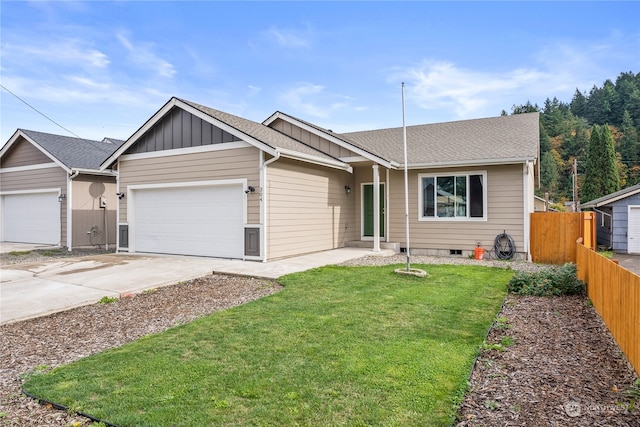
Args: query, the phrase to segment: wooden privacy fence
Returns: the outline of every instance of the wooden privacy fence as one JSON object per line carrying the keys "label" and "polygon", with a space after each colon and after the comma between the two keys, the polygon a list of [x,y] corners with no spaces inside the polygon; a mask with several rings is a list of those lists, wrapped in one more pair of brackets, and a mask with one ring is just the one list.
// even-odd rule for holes
{"label": "wooden privacy fence", "polygon": [[580,244],[576,244],[576,261],[578,278],[587,283],[587,293],[594,306],[605,323],[621,349],[635,369],[636,373],[640,374],[640,277],[607,258]]}
{"label": "wooden privacy fence", "polygon": [[591,212],[565,213],[561,212],[535,212],[530,214],[530,249],[533,262],[552,264],[576,263],[576,241],[581,237],[585,246],[595,249],[596,243],[596,222],[595,213]]}

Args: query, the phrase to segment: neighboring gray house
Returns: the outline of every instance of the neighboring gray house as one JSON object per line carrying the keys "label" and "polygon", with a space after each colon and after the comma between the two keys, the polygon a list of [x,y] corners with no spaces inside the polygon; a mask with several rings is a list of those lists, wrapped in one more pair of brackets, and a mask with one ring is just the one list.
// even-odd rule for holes
{"label": "neighboring gray house", "polygon": [[[172,98],[100,166],[118,171],[117,192],[123,196],[118,205],[118,250],[208,256],[265,261],[353,245],[367,245],[375,251],[387,245],[398,250],[405,248],[404,171],[401,127],[339,134],[278,111],[261,124],[179,98]],[[539,113],[536,113],[407,127],[411,239],[412,254],[470,254],[478,243],[490,250],[496,236],[506,231],[514,238],[518,258],[529,259],[529,218],[534,209],[534,175],[539,143]]]}
{"label": "neighboring gray house", "polygon": [[597,215],[597,244],[610,248],[617,253],[640,254],[640,183],[630,187],[586,203],[581,204],[581,209],[586,210],[590,209],[595,211]]}
{"label": "neighboring gray house", "polygon": [[0,242],[17,242],[50,245],[71,248],[81,246],[115,244],[116,182],[115,174],[110,170],[99,170],[99,165],[125,141],[105,138],[102,142],[27,130],[18,129],[0,151]]}

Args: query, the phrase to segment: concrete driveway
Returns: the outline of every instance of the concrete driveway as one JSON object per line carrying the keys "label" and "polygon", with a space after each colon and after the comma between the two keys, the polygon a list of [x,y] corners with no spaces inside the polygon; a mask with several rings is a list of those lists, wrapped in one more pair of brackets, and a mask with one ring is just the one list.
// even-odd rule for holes
{"label": "concrete driveway", "polygon": [[[373,253],[370,249],[344,248],[325,252],[265,263],[197,257],[158,255],[126,254],[112,254],[91,256],[79,258],[65,258],[40,263],[7,265],[0,272],[0,324],[31,318],[97,302],[103,297],[118,297],[124,293],[134,293],[200,277],[213,272],[275,279],[283,275],[325,265],[338,263]],[[379,255],[389,255],[390,251],[382,251]]]}

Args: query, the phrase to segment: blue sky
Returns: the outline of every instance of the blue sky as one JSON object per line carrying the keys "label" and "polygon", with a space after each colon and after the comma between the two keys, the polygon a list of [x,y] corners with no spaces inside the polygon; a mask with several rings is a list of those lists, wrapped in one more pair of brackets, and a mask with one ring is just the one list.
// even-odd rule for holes
{"label": "blue sky", "polygon": [[[624,71],[640,72],[640,2],[225,2],[209,1],[187,2],[93,2],[1,2],[0,7],[0,81],[3,86],[75,134],[85,138],[100,139],[106,136],[126,139],[173,95],[261,122],[277,109],[338,132],[402,126],[401,81],[406,82],[406,115],[407,125],[494,116],[516,104],[539,103],[555,96],[568,103],[577,88],[585,92]],[[68,134],[2,89],[0,143],[6,142],[17,128]]]}

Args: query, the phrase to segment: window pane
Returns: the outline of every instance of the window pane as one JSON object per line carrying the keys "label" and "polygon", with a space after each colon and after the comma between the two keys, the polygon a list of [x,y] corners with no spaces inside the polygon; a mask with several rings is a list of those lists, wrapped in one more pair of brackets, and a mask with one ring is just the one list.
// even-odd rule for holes
{"label": "window pane", "polygon": [[428,217],[434,217],[435,213],[434,178],[432,177],[427,177],[422,179],[423,199],[423,216]]}
{"label": "window pane", "polygon": [[455,191],[455,199],[456,203],[455,216],[458,217],[467,217],[467,194],[466,190],[467,184],[467,176],[455,176],[455,183],[456,186]]}
{"label": "window pane", "polygon": [[484,215],[483,209],[484,204],[483,197],[483,175],[469,175],[469,193],[470,217],[475,218],[482,218]]}
{"label": "window pane", "polygon": [[454,215],[455,194],[454,183],[454,176],[450,176],[446,177],[437,177],[437,217],[453,217]]}

